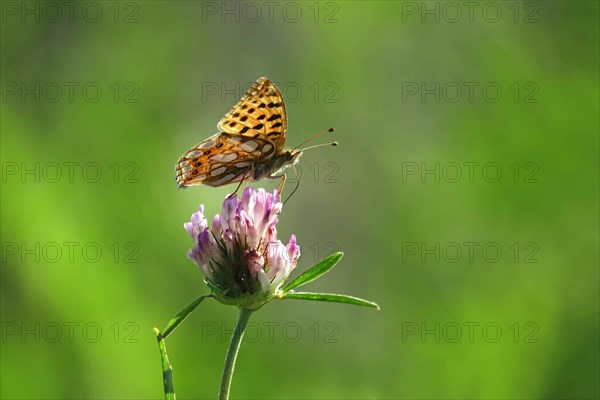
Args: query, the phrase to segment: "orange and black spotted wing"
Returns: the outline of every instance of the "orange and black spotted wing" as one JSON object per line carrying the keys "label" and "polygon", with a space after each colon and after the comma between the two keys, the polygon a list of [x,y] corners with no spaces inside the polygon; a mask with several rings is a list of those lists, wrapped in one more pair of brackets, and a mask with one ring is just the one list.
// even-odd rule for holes
{"label": "orange and black spotted wing", "polygon": [[284,101],[279,89],[269,80],[263,77],[258,79],[247,91],[241,99],[221,120],[217,126],[220,131],[268,140],[274,143],[278,153],[282,151],[286,137],[287,129],[287,119]]}
{"label": "orange and black spotted wing", "polygon": [[220,186],[251,178],[252,165],[259,159],[271,156],[276,150],[271,142],[241,135],[234,135],[226,133],[218,133],[197,145],[184,154],[179,160],[176,166],[176,179],[180,188],[194,185],[205,184],[211,186]]}

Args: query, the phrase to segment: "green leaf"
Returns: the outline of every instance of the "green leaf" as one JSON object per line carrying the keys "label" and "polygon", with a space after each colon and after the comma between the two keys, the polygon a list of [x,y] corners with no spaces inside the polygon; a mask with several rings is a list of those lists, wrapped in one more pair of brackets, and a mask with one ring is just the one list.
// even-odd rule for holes
{"label": "green leaf", "polygon": [[206,298],[213,296],[209,294],[205,295],[199,297],[187,305],[177,313],[177,315],[170,320],[164,330],[163,337],[167,338],[170,333],[182,322],[186,319],[189,314]]}
{"label": "green leaf", "polygon": [[166,400],[176,400],[175,392],[172,379],[172,367],[169,362],[166,347],[166,343],[164,337],[161,333],[158,328],[154,328],[155,335],[156,334],[162,361],[163,381],[165,397]]}
{"label": "green leaf", "polygon": [[375,303],[370,301],[355,297],[345,295],[335,294],[321,293],[299,292],[289,292],[282,295],[282,299],[290,298],[291,299],[298,299],[318,301],[333,302],[344,303],[358,305],[373,308],[380,310],[379,306]]}
{"label": "green leaf", "polygon": [[283,287],[282,290],[284,293],[294,288],[308,283],[315,280],[327,272],[335,266],[340,260],[343,256],[343,252],[337,252],[327,257],[316,264],[303,273],[295,279]]}

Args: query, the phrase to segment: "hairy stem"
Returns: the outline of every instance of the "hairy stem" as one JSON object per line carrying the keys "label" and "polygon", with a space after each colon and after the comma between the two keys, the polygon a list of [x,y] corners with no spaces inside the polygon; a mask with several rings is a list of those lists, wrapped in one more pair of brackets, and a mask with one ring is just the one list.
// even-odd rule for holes
{"label": "hairy stem", "polygon": [[228,400],[237,356],[246,328],[252,311],[244,308],[240,308],[240,312],[228,350],[225,362],[219,395],[219,400]]}

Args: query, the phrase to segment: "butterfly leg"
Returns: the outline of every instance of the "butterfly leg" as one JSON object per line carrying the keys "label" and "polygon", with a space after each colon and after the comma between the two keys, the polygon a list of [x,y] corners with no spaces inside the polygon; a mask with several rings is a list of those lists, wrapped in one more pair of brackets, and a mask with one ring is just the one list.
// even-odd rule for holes
{"label": "butterfly leg", "polygon": [[279,175],[273,175],[269,176],[269,179],[275,179],[282,178],[278,186],[278,192],[281,193],[284,187],[286,179],[286,175],[287,174],[283,173]]}
{"label": "butterfly leg", "polygon": [[231,194],[227,198],[235,196],[237,192],[241,186],[244,181],[244,179],[242,179],[237,186],[235,191]]}
{"label": "butterfly leg", "polygon": [[[242,183],[246,182],[245,183],[244,187],[247,183],[247,178],[248,180],[247,174],[248,176],[248,171],[251,171],[251,169],[250,169],[243,174],[241,179],[236,189],[233,193],[228,196],[228,198],[231,197],[235,196],[237,192],[240,188],[242,184]],[[252,174],[249,175],[252,176]]]}

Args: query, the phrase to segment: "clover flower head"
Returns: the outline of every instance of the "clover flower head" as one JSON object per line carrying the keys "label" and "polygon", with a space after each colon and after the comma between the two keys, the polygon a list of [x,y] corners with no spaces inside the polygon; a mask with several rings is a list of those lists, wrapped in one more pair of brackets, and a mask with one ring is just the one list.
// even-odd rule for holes
{"label": "clover flower head", "polygon": [[228,196],[224,201],[221,212],[213,218],[212,228],[209,228],[202,204],[199,209],[184,226],[196,244],[188,253],[188,257],[198,265],[214,295],[220,301],[227,304],[234,304],[248,308],[258,308],[275,295],[286,278],[295,267],[300,256],[300,249],[293,234],[286,246],[278,239],[276,227],[282,207],[277,189],[270,193],[264,190],[247,187],[239,200],[237,196]]}

